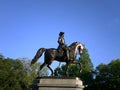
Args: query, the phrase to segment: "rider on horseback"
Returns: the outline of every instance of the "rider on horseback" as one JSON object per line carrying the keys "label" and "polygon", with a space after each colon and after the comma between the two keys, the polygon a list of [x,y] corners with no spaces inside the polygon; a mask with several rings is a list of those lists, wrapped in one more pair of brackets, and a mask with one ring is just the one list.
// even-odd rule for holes
{"label": "rider on horseback", "polygon": [[65,54],[65,55],[67,58],[68,61],[69,59],[69,51],[66,44],[65,45],[64,32],[60,32],[59,34],[58,43],[59,44],[58,48],[58,52],[62,52],[60,51],[63,50]]}

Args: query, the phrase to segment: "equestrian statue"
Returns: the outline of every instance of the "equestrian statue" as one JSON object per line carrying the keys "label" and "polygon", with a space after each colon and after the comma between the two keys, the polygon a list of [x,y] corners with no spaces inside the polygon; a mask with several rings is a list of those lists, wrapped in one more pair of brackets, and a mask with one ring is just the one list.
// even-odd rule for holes
{"label": "equestrian statue", "polygon": [[64,34],[64,32],[60,32],[59,34],[58,43],[59,45],[57,49],[55,48],[51,48],[45,49],[47,48],[41,48],[39,49],[34,57],[31,62],[31,65],[35,63],[42,55],[44,52],[44,63],[41,65],[39,70],[38,73],[39,75],[39,71],[42,70],[43,67],[47,65],[47,66],[50,70],[51,72],[51,76],[54,76],[54,73],[51,67],[50,66],[54,60],[58,61],[59,62],[65,62],[66,64],[66,72],[65,70],[66,76],[69,76],[68,69],[70,64],[78,64],[80,68],[79,71],[80,73],[82,69],[81,64],[80,62],[76,60],[77,53],[79,53],[81,55],[83,51],[84,47],[84,45],[82,43],[78,42],[74,42],[70,45],[68,47],[65,43]]}

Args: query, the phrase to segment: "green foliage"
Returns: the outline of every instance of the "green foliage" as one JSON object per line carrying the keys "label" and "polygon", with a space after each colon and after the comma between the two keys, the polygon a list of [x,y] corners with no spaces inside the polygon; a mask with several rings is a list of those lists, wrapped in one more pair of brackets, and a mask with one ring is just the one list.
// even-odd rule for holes
{"label": "green foliage", "polygon": [[[17,90],[15,89],[22,90],[21,86],[22,88],[23,86],[22,85],[20,86],[20,83],[23,83],[22,77],[25,76],[26,76],[26,74],[23,68],[23,67],[22,63],[18,60],[13,60],[9,58],[5,59],[4,58],[0,59],[0,88],[4,90],[13,90],[13,89]],[[25,73],[22,73],[23,72]]]}
{"label": "green foliage", "polygon": [[[30,67],[30,60],[24,59],[25,58],[21,59],[16,59],[16,60],[8,58],[4,58],[4,56],[0,55],[0,90],[30,90],[30,87],[33,81],[37,76],[37,71],[40,65],[40,63],[37,63]],[[47,69],[45,68],[43,72],[42,71],[41,75],[48,75]]]}
{"label": "green foliage", "polygon": [[81,59],[79,59],[82,64],[82,71],[84,72],[88,72],[93,71],[93,65],[90,58],[89,54],[87,49],[85,48],[83,51],[83,53],[80,58]]}
{"label": "green foliage", "polygon": [[66,66],[64,65],[60,66],[62,67],[58,67],[53,71],[55,72],[55,76],[63,77],[66,76],[65,73]]}
{"label": "green foliage", "polygon": [[96,77],[94,81],[91,86],[87,87],[90,89],[91,87],[91,89],[95,88],[93,89],[106,90],[110,89],[113,90],[119,90],[120,88],[120,59],[118,59],[111,61],[108,65],[104,64],[100,64],[96,69]]}
{"label": "green foliage", "polygon": [[[70,65],[69,69],[68,73],[69,71],[69,76],[72,77],[80,76],[79,75],[79,70],[77,66],[73,64],[71,65]],[[55,76],[64,77],[66,77],[65,71],[66,69],[66,65],[62,65],[61,67],[57,67],[55,70]]]}
{"label": "green foliage", "polygon": [[114,60],[108,64],[109,69],[110,67],[111,76],[115,76],[116,78],[119,77],[120,77],[120,59],[116,59],[118,60]]}

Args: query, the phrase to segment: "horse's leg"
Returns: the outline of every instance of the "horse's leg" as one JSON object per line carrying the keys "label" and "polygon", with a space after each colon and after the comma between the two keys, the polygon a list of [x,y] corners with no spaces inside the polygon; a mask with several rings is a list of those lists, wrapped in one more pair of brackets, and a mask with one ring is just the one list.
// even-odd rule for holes
{"label": "horse's leg", "polygon": [[68,71],[69,67],[69,63],[66,63],[66,71],[65,72],[67,77],[69,77],[69,72]]}
{"label": "horse's leg", "polygon": [[79,71],[81,74],[82,70],[82,65],[79,61],[79,65],[80,69]]}
{"label": "horse's leg", "polygon": [[40,66],[40,70],[42,70],[42,68],[46,65],[45,62]]}
{"label": "horse's leg", "polygon": [[79,73],[83,72],[82,71],[82,66],[80,62],[78,61],[77,65],[78,63],[79,66]]}
{"label": "horse's leg", "polygon": [[40,66],[40,67],[37,73],[38,77],[39,75],[39,70],[40,72],[45,65],[46,65],[45,62]]}
{"label": "horse's leg", "polygon": [[74,64],[78,64],[79,66],[79,71],[81,74],[82,70],[82,66],[80,62],[78,61],[74,61]]}
{"label": "horse's leg", "polygon": [[50,68],[50,64],[49,64],[46,66],[50,69],[51,73],[51,76],[54,76],[54,73],[51,67]]}

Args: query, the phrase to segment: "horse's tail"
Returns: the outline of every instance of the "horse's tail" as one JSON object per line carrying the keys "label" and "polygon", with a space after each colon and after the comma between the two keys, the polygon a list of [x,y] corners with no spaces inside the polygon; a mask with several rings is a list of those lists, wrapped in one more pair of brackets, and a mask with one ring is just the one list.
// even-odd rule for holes
{"label": "horse's tail", "polygon": [[43,53],[46,49],[44,48],[40,48],[37,52],[33,59],[32,58],[31,65],[35,63],[36,61],[37,63],[37,60],[41,57]]}

